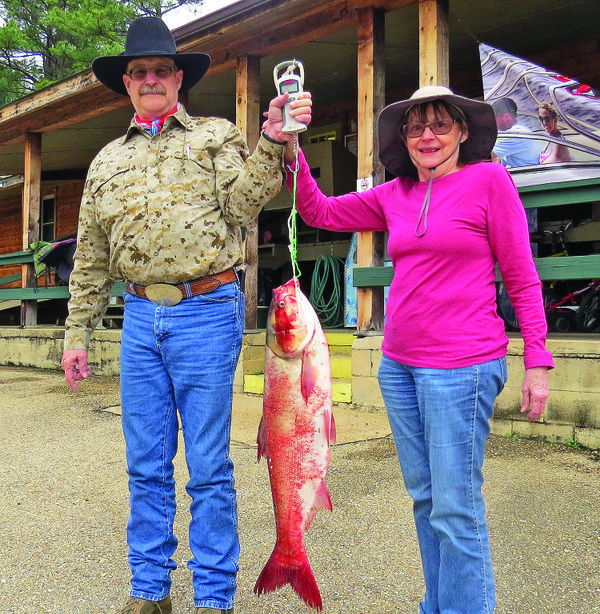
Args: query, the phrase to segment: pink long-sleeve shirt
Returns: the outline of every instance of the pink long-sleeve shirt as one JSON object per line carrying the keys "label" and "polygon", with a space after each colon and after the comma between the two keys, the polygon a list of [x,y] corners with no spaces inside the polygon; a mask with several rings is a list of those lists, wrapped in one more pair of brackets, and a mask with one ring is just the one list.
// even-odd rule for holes
{"label": "pink long-sleeve shirt", "polygon": [[[502,165],[484,162],[468,165],[461,170],[433,181],[426,234],[417,238],[415,231],[428,184],[411,178],[397,178],[367,191],[329,198],[321,193],[301,151],[297,193],[297,208],[303,219],[312,226],[337,231],[385,231],[389,233],[388,250],[395,270],[387,303],[382,352],[392,359],[411,366],[435,368],[458,368],[485,362],[506,355],[508,342],[502,319],[497,315],[495,282],[497,261],[520,323],[524,344],[524,368],[543,366],[554,367],[551,355],[545,348],[547,328],[541,295],[541,284],[532,258],[525,212],[512,178]],[[290,190],[292,185],[291,172],[287,180]]]}

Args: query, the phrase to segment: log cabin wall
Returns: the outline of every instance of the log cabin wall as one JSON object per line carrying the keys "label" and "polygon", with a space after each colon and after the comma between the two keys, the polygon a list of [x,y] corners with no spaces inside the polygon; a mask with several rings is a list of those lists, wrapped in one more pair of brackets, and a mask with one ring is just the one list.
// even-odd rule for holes
{"label": "log cabin wall", "polygon": [[[15,187],[0,192],[0,225],[2,232],[0,239],[0,254],[7,254],[21,251],[22,237],[22,201],[21,190]],[[21,273],[21,265],[13,265],[0,268],[0,278],[10,277]],[[16,281],[9,284],[5,284],[2,288],[14,288],[22,286],[20,281]]]}
{"label": "log cabin wall", "polygon": [[0,224],[2,231],[0,241],[0,254],[5,254],[20,251],[22,240],[22,223],[21,214],[22,208],[21,191],[16,189],[11,189],[9,194],[3,195],[0,191]]}
{"label": "log cabin wall", "polygon": [[[56,184],[43,182],[40,197],[55,196],[55,219],[54,238],[59,239],[77,232],[77,228],[79,211],[84,184],[84,180],[73,180]],[[22,188],[14,187],[0,192],[0,225],[2,229],[2,234],[0,238],[0,254],[8,254],[22,251]],[[0,270],[0,278],[8,277],[21,272],[21,265],[4,266]],[[16,288],[21,286],[21,281],[16,281],[1,287],[6,288]]]}
{"label": "log cabin wall", "polygon": [[[52,188],[56,195],[56,217],[55,238],[61,238],[71,234],[76,233],[77,229],[79,210],[83,192],[84,180],[77,180],[62,183]],[[42,197],[46,193],[43,188]]]}

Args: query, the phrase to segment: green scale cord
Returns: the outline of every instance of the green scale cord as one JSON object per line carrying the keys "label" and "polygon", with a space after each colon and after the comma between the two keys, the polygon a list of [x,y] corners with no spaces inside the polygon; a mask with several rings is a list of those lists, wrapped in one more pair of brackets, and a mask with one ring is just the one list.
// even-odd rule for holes
{"label": "green scale cord", "polygon": [[[342,326],[344,321],[343,290],[340,281],[340,268],[343,272],[344,262],[340,257],[332,256],[320,256],[315,263],[315,268],[311,281],[311,290],[309,299],[319,316],[323,326],[334,328]],[[297,232],[297,176],[299,171],[298,150],[298,136],[294,133],[293,149],[295,158],[293,166],[287,165],[287,169],[293,174],[292,199],[292,206],[290,215],[288,219],[289,247],[293,277],[299,289],[298,280],[300,273],[297,256],[298,245]],[[325,299],[325,290],[328,278],[330,278],[333,289],[329,299]]]}
{"label": "green scale cord", "polygon": [[294,160],[293,166],[287,165],[288,170],[292,173],[293,177],[292,200],[292,206],[290,215],[288,219],[289,248],[292,267],[292,276],[298,286],[297,281],[300,276],[300,272],[297,257],[298,242],[297,235],[297,209],[296,205],[297,189],[297,177],[299,169],[298,152],[298,140],[297,133],[295,133],[293,142]]}

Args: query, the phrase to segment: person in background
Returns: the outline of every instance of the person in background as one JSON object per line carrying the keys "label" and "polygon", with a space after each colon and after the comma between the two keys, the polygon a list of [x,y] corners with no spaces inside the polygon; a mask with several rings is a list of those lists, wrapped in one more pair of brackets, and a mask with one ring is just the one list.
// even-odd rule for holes
{"label": "person in background", "polygon": [[[554,107],[551,103],[544,103],[539,108],[538,112],[539,120],[549,136],[559,139],[565,140],[558,128],[558,115]],[[566,162],[570,161],[570,153],[568,147],[559,143],[549,141],[544,149],[540,154],[539,162],[542,164],[557,162]]]}
{"label": "person in background", "polygon": [[[389,233],[388,250],[395,270],[387,304],[379,379],[406,487],[414,502],[414,513],[426,587],[420,614],[492,614],[495,603],[495,589],[482,491],[484,450],[496,396],[502,391],[507,377],[506,355],[508,342],[502,319],[497,315],[495,282],[497,263],[523,329],[525,370],[521,411],[534,421],[544,413],[548,395],[547,371],[554,364],[545,344],[547,330],[539,278],[531,254],[526,215],[515,186],[506,168],[488,162],[497,132],[493,109],[489,104],[455,95],[446,87],[430,86],[417,90],[410,98],[385,107],[378,117],[379,159],[395,179],[363,192],[327,198],[319,189],[301,150],[298,155],[297,206],[304,221],[314,227],[344,232],[381,231]],[[296,165],[292,149],[288,145],[285,156],[289,168]],[[294,183],[289,173],[288,188]]]}
{"label": "person in background", "polygon": [[505,97],[492,102],[498,133],[498,137],[493,149],[492,159],[510,168],[525,166],[531,166],[539,164],[541,149],[540,141],[527,137],[533,135],[532,131],[526,126],[518,122],[518,112],[516,103],[510,98]]}
{"label": "person in background", "polygon": [[[173,469],[180,419],[190,480],[186,489],[191,498],[189,537],[196,614],[232,613],[239,556],[236,497],[229,447],[234,372],[241,347],[245,309],[237,271],[242,259],[241,228],[254,220],[263,205],[279,192],[283,184],[283,145],[276,137],[283,125],[281,108],[287,97],[272,100],[264,130],[251,157],[239,131],[226,119],[189,116],[177,96],[197,83],[207,71],[211,59],[203,53],[179,54],[170,31],[161,19],[151,17],[134,20],[128,31],[124,55],[96,58],[92,67],[97,79],[115,92],[130,97],[135,113],[126,134],[103,147],[90,166],[81,205],[75,266],[70,279],[70,299],[62,363],[68,383],[75,389],[90,373],[87,352],[91,335],[109,301],[114,279],[126,279],[125,307],[121,351],[121,398],[130,494],[130,514],[127,530],[132,590],[120,614],[172,614],[172,603],[169,595],[177,540],[172,528],[176,508]],[[298,100],[292,112],[300,122],[310,120],[310,100]]]}

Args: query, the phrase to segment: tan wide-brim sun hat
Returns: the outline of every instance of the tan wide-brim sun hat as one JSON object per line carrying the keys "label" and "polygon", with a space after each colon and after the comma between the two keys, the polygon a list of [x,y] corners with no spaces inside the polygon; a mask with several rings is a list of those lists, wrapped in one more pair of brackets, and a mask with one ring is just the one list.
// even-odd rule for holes
{"label": "tan wide-brim sun hat", "polygon": [[465,116],[468,128],[468,138],[460,145],[460,159],[465,162],[488,160],[497,138],[497,128],[493,109],[490,104],[456,95],[448,88],[441,86],[424,86],[413,93],[409,99],[393,103],[387,106],[380,112],[378,120],[379,158],[384,167],[395,176],[415,176],[416,170],[408,152],[402,133],[402,128],[405,123],[407,112],[412,106],[436,100],[442,100],[453,105],[461,110]]}

